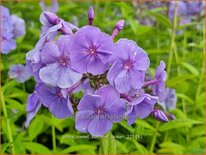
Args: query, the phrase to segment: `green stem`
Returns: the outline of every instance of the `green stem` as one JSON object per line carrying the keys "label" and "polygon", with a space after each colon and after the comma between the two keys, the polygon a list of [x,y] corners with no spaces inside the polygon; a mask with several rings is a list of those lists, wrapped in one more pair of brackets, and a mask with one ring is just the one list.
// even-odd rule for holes
{"label": "green stem", "polygon": [[173,53],[174,46],[176,33],[177,23],[177,11],[178,1],[175,1],[174,17],[173,22],[173,26],[171,35],[171,39],[169,51],[169,59],[167,69],[167,77],[169,78],[171,66],[172,63]]}
{"label": "green stem", "polygon": [[52,143],[54,152],[56,152],[56,136],[54,122],[54,117],[52,114]]}
{"label": "green stem", "polygon": [[9,121],[7,112],[6,107],[6,106],[3,93],[2,89],[0,90],[1,92],[1,100],[3,112],[6,122],[7,130],[8,138],[12,152],[12,154],[16,154],[15,153],[14,147],[12,134]]}
{"label": "green stem", "polygon": [[156,123],[156,129],[154,135],[153,135],[150,147],[150,149],[149,149],[152,154],[153,152],[156,141],[158,132],[158,130],[160,123],[158,120]]}

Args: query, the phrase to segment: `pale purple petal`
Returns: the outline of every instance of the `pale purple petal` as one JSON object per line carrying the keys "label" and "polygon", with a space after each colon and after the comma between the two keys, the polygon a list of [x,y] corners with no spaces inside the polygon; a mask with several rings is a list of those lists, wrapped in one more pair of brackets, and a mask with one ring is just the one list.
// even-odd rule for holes
{"label": "pale purple petal", "polygon": [[97,106],[98,107],[102,105],[101,101],[101,97],[99,95],[95,95],[87,94],[83,96],[79,103],[77,107],[79,111],[80,110],[95,110]]}
{"label": "pale purple petal", "polygon": [[121,71],[119,75],[118,73],[118,75],[115,79],[114,84],[115,82],[115,86],[118,92],[122,93],[126,93],[127,92],[131,89],[129,75],[127,70],[123,70],[122,73]]}
{"label": "pale purple petal", "polygon": [[88,132],[88,128],[89,124],[91,121],[95,112],[92,110],[87,110],[83,111],[78,111],[76,115],[75,127],[78,131],[83,132]]}
{"label": "pale purple petal", "polygon": [[88,130],[91,135],[96,136],[102,136],[108,132],[112,127],[112,122],[108,120],[100,119],[95,119],[93,120],[89,123]]}

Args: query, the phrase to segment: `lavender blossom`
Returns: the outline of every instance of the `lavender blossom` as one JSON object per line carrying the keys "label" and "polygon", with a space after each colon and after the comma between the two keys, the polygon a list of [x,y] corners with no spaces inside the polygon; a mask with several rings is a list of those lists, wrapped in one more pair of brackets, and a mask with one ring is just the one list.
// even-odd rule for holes
{"label": "lavender blossom", "polygon": [[40,78],[43,82],[52,86],[57,86],[61,88],[67,88],[71,86],[81,79],[82,75],[74,71],[70,66],[70,55],[69,51],[70,51],[67,45],[69,44],[70,37],[66,35],[64,35],[59,38],[56,43],[52,42],[48,42],[44,45],[40,54],[41,56],[41,63],[45,64],[46,66],[40,69],[39,74]]}
{"label": "lavender blossom", "polygon": [[176,108],[176,100],[177,102],[176,91],[175,90],[170,88],[166,88],[165,93],[166,94],[165,99],[162,103],[160,102],[159,104],[166,110],[167,109],[168,110],[172,110]]}
{"label": "lavender blossom", "polygon": [[[152,112],[154,108],[154,106],[157,101],[158,97],[147,94],[141,89],[139,90],[134,90],[130,91],[128,95],[129,95],[131,99],[129,100],[128,101],[128,105],[127,110],[125,114],[127,116],[128,120],[128,124],[130,125],[134,123],[137,118],[143,119],[144,118],[148,117]],[[126,96],[122,94],[122,98],[123,97]]]}
{"label": "lavender blossom", "polygon": [[10,67],[9,74],[10,78],[14,79],[19,82],[24,82],[30,78],[31,76],[31,75],[28,70],[24,65],[20,64],[15,64],[17,65],[13,65]]}
{"label": "lavender blossom", "polygon": [[68,42],[70,47],[71,59],[71,64],[72,68],[80,73],[90,73],[94,75],[102,74],[106,72],[107,69],[108,71],[109,66],[108,61],[110,56],[112,52],[113,43],[111,37],[105,33],[100,31],[101,30],[97,28],[92,26],[85,26],[81,28],[73,35],[72,34],[70,41]]}
{"label": "lavender blossom", "polygon": [[148,57],[145,51],[137,45],[134,41],[126,39],[121,39],[115,44],[114,48],[114,52],[113,55],[115,60],[107,75],[107,78],[110,84],[114,86],[121,93],[125,93],[132,89],[132,88],[136,89],[140,89],[143,85],[144,81],[145,72],[149,66],[150,62]]}
{"label": "lavender blossom", "polygon": [[164,101],[166,96],[165,89],[165,82],[167,75],[165,70],[164,72],[165,67],[165,63],[162,61],[160,61],[160,65],[157,67],[155,75],[155,79],[158,81],[153,85],[153,94],[157,96],[158,96],[159,100],[159,102],[163,102]]}
{"label": "lavender blossom", "polygon": [[5,33],[3,30],[1,33],[1,53],[6,54],[8,54],[10,51],[15,49],[16,47],[16,43],[14,39],[13,38],[13,34],[11,33]]}
{"label": "lavender blossom", "polygon": [[44,2],[44,0],[41,0],[39,4],[41,7],[42,11],[48,11],[54,13],[58,12],[59,8],[58,1],[56,0],[52,0],[52,5],[50,6],[46,6]]}
{"label": "lavender blossom", "polygon": [[12,15],[11,17],[13,26],[14,28],[13,27],[13,32],[11,33],[13,33],[15,38],[21,37],[21,36],[25,35],[25,21],[17,16],[16,15]]}
{"label": "lavender blossom", "polygon": [[77,108],[79,110],[76,115],[76,121],[75,128],[80,131],[83,132],[89,132],[91,135],[96,136],[102,136],[108,132],[112,127],[112,123],[115,122],[119,122],[123,118],[122,116],[124,115],[125,107],[124,101],[120,99],[120,96],[118,92],[111,86],[108,85],[101,88],[95,92],[95,95],[89,94],[84,95],[79,104]]}
{"label": "lavender blossom", "polygon": [[57,87],[51,87],[44,85],[40,87],[38,91],[40,101],[43,105],[49,109],[49,110],[55,117],[60,118],[65,118],[73,115],[73,110],[69,99],[67,90],[65,89],[61,89]]}
{"label": "lavender blossom", "polygon": [[41,84],[37,84],[33,93],[28,96],[26,107],[26,110],[28,113],[25,125],[25,127],[28,127],[31,121],[35,116],[36,114],[39,110],[41,106],[41,103],[39,99],[39,95],[37,93],[40,88],[43,85]]}

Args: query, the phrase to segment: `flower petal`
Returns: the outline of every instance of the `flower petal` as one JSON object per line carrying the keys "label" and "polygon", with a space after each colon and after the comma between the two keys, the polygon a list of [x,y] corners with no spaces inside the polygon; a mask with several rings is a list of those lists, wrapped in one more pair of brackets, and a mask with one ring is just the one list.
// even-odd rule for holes
{"label": "flower petal", "polygon": [[79,109],[77,110],[95,110],[97,105],[101,106],[101,97],[99,95],[95,95],[87,94],[83,96],[79,103],[77,108]]}
{"label": "flower petal", "polygon": [[83,132],[88,132],[88,127],[90,122],[91,122],[94,112],[93,110],[87,110],[83,111],[78,111],[76,115],[75,127],[78,131]]}
{"label": "flower petal", "polygon": [[131,89],[129,75],[127,70],[123,70],[120,74],[118,74],[117,78],[116,76],[114,83],[115,81],[115,86],[118,92],[122,93],[126,93],[127,92]]}
{"label": "flower petal", "polygon": [[89,123],[88,130],[91,135],[96,136],[102,136],[111,130],[112,126],[112,122],[109,120],[99,119],[95,119],[93,120]]}

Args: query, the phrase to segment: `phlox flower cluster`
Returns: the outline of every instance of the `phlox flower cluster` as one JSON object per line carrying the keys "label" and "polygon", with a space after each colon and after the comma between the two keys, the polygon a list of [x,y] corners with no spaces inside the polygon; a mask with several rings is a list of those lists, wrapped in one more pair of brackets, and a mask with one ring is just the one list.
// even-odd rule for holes
{"label": "phlox flower cluster", "polygon": [[9,9],[3,6],[1,6],[1,41],[1,53],[4,54],[8,54],[10,51],[15,49],[16,47],[16,43],[15,39],[19,37],[24,36],[25,32],[25,21],[17,16],[15,15],[10,15]]}
{"label": "phlox flower cluster", "polygon": [[[153,117],[161,121],[167,122],[172,117],[165,111],[174,107],[175,97],[175,92],[170,90],[166,91],[165,84],[166,77],[165,64],[162,60],[156,71],[154,78],[148,81],[145,75],[150,65],[150,61],[147,53],[132,40],[126,38],[122,38],[117,41],[113,40],[124,27],[124,19],[117,22],[111,35],[104,32],[99,28],[93,25],[94,15],[94,9],[90,7],[88,13],[88,25],[78,27],[62,19],[55,14],[47,11],[43,12],[40,17],[40,21],[43,25],[41,37],[34,48],[26,54],[26,64],[37,83],[33,93],[29,95],[26,109],[28,113],[26,124],[27,127],[30,122],[42,106],[47,108],[56,118],[65,118],[75,116],[75,127],[78,131],[88,133],[94,136],[102,136],[111,130],[113,124],[121,121],[126,118],[129,125],[134,124],[136,119],[143,119],[149,116]],[[84,92],[79,102],[76,98],[74,94],[80,91]]]}

